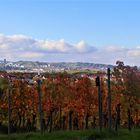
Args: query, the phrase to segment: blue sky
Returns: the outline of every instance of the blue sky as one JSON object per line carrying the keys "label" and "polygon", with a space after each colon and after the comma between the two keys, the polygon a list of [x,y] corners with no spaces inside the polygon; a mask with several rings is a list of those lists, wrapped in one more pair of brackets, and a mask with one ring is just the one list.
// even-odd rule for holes
{"label": "blue sky", "polygon": [[[117,59],[119,59],[131,65],[140,65],[140,27],[140,1],[124,0],[64,0],[0,0],[0,7],[0,51],[2,52],[1,59],[6,58],[13,60],[23,60],[56,61],[76,61],[100,63],[109,63],[114,64]],[[20,56],[14,56],[18,52]],[[20,38],[20,43],[18,42]]]}

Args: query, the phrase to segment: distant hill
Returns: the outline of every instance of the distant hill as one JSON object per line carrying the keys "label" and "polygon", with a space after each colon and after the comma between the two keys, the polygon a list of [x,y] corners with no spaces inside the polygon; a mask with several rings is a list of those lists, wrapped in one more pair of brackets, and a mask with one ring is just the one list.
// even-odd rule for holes
{"label": "distant hill", "polygon": [[99,69],[103,69],[108,67],[113,68],[113,65],[100,64],[90,63],[75,62],[63,62],[59,63],[50,63],[51,65],[55,67],[64,68],[69,69],[67,68],[72,69],[94,69],[92,68]]}
{"label": "distant hill", "polygon": [[57,63],[51,62],[41,62],[35,61],[37,62],[29,61],[17,61],[19,62],[14,62],[14,64],[21,65],[22,65],[26,68],[38,68],[44,66],[49,66],[57,68],[73,69],[83,69],[87,68],[90,69],[94,68],[99,69],[103,69],[108,67],[113,68],[113,65],[100,64],[90,63],[74,62],[55,62]]}
{"label": "distant hill", "polygon": [[4,61],[0,61],[0,70],[6,69],[7,70],[28,70],[39,69],[43,69],[44,71],[47,70],[69,70],[86,69],[103,69],[103,70],[109,67],[109,68],[113,68],[115,66],[111,65],[101,64],[91,63],[75,62],[55,62],[57,63],[51,62],[44,62],[34,61],[36,62],[32,61],[22,61],[12,62],[8,61],[4,63]]}

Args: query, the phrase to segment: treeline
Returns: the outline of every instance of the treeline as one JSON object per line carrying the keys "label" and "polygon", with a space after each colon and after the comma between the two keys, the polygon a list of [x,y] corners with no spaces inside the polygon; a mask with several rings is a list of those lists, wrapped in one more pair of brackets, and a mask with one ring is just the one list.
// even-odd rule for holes
{"label": "treeline", "polygon": [[[10,126],[10,132],[23,132],[36,131],[40,129],[43,131],[68,130],[81,129],[96,128],[100,125],[104,128],[108,128],[109,115],[108,108],[108,79],[107,75],[101,77],[99,72],[100,86],[101,115],[99,118],[99,93],[96,81],[96,77],[88,76],[81,77],[77,77],[64,73],[52,75],[47,74],[45,77],[41,76],[40,77],[34,76],[32,84],[27,81],[19,78],[14,78],[10,79],[10,77],[0,79],[0,131],[4,131],[7,132],[7,127]],[[118,127],[128,127],[130,131],[132,127],[140,127],[140,71],[135,67],[125,66],[122,62],[118,61],[116,67],[111,72],[110,88],[111,98],[111,121],[110,121],[112,129],[118,129]],[[98,124],[100,119],[102,124]]]}

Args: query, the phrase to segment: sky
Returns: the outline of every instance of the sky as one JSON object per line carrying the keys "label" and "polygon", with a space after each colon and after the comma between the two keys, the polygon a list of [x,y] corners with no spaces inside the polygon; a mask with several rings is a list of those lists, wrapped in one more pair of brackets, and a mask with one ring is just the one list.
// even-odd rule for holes
{"label": "sky", "polygon": [[140,66],[140,5],[140,0],[0,0],[0,60],[5,58],[10,61],[18,61],[20,60],[54,62],[89,62],[94,63],[115,64],[117,60],[123,61],[126,65],[135,65]]}

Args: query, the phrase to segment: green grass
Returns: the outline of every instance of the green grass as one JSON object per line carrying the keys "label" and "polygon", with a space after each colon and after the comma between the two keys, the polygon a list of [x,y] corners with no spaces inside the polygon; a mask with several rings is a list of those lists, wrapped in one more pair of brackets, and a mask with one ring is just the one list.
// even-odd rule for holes
{"label": "green grass", "polygon": [[42,135],[40,133],[36,133],[18,134],[11,134],[9,138],[7,135],[0,135],[0,140],[32,140],[88,140],[89,137],[95,136],[96,138],[96,140],[140,140],[140,129],[131,130],[133,131],[129,133],[127,129],[122,129],[118,131],[118,133],[114,132],[116,131],[109,132],[106,130],[102,131],[102,133],[101,134],[98,130],[94,130],[90,129],[91,130],[75,131],[61,131],[49,133],[46,133]]}
{"label": "green grass", "polygon": [[140,129],[135,129],[130,132],[128,130],[124,129],[120,130],[119,131],[116,136],[116,137],[112,135],[112,136],[107,138],[106,140],[140,140]]}
{"label": "green grass", "polygon": [[95,69],[89,69],[91,70],[87,69],[82,70],[78,69],[80,70],[66,70],[66,72],[71,74],[78,73],[93,73],[91,74],[96,73],[97,73],[97,70]]}

